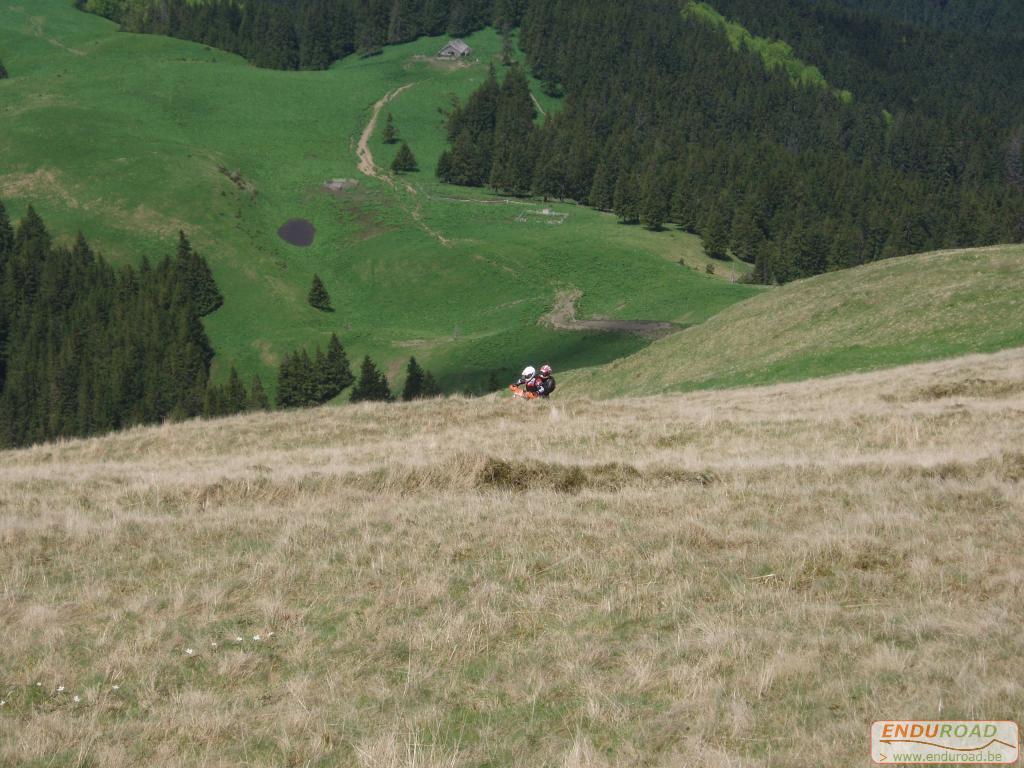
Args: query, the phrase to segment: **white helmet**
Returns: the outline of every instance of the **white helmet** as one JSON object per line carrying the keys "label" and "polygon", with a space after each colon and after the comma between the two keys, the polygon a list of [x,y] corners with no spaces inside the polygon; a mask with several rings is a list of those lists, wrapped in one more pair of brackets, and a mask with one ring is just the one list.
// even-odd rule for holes
{"label": "white helmet", "polygon": [[532,366],[528,366],[523,370],[521,375],[523,379],[533,379],[536,375],[536,369]]}

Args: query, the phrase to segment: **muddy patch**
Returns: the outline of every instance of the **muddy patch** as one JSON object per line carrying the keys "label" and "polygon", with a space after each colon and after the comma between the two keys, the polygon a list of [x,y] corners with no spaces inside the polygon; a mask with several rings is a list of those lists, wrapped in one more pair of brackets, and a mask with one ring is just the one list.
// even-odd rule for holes
{"label": "muddy patch", "polygon": [[314,242],[316,231],[314,226],[310,221],[303,219],[291,219],[278,229],[277,233],[280,238],[291,245],[302,247],[308,247]]}
{"label": "muddy patch", "polygon": [[578,290],[560,292],[557,296],[552,311],[542,317],[539,323],[561,330],[634,333],[638,335],[655,338],[665,335],[679,329],[677,325],[666,322],[633,320],[618,320],[607,318],[597,318],[582,320],[576,318],[576,304],[582,296],[582,292]]}

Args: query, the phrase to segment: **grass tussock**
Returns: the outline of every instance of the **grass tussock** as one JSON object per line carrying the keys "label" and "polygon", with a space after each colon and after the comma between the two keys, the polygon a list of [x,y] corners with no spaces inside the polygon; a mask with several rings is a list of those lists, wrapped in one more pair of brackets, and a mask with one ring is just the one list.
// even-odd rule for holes
{"label": "grass tussock", "polygon": [[[569,399],[529,405],[498,398],[342,408],[178,424],[0,453],[0,765],[124,766],[740,766],[760,768],[814,764],[861,765],[870,721],[890,717],[1015,719],[1023,712],[1024,600],[1024,351],[1014,351],[863,375],[766,388],[602,402]],[[928,388],[982,381],[947,396],[921,397]]]}

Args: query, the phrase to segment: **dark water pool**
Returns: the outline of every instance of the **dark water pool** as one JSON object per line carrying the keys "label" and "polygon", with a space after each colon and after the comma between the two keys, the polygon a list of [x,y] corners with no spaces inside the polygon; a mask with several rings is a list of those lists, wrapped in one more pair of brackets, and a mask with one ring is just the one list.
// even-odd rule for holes
{"label": "dark water pool", "polygon": [[303,219],[291,219],[279,228],[278,233],[279,237],[289,244],[302,247],[308,247],[314,242],[316,231],[314,226],[310,221]]}

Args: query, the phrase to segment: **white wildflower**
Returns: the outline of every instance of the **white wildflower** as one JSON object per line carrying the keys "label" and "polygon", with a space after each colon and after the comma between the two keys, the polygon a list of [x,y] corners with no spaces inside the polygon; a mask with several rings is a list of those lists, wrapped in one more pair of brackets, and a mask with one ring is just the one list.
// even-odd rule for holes
{"label": "white wildflower", "polygon": [[42,685],[42,683],[41,682],[37,682],[36,685],[37,687],[41,687]]}
{"label": "white wildflower", "polygon": [[240,636],[236,636],[235,641],[236,643],[240,643],[243,642],[243,638]]}
{"label": "white wildflower", "polygon": [[257,642],[261,640],[261,636],[258,634],[254,635],[253,636],[253,641],[257,641]]}
{"label": "white wildflower", "polygon": [[64,692],[65,688],[63,685],[61,685],[57,687],[57,693],[61,693]]}
{"label": "white wildflower", "polygon": [[73,698],[73,700],[75,703],[79,703],[81,700],[79,696],[77,695],[76,694]]}
{"label": "white wildflower", "polygon": [[268,632],[267,635],[268,638],[273,637],[275,633],[272,631],[270,632]]}
{"label": "white wildflower", "polygon": [[211,645],[211,648],[216,648],[218,647],[218,643],[216,641],[212,641],[210,645]]}
{"label": "white wildflower", "polygon": [[0,700],[0,707],[2,707],[6,705],[6,700]]}
{"label": "white wildflower", "polygon": [[193,648],[186,648],[185,650],[185,654],[189,656],[193,656],[195,652]]}
{"label": "white wildflower", "polygon": [[120,689],[120,685],[116,684],[115,684],[113,685],[112,686],[112,690],[116,691]]}

